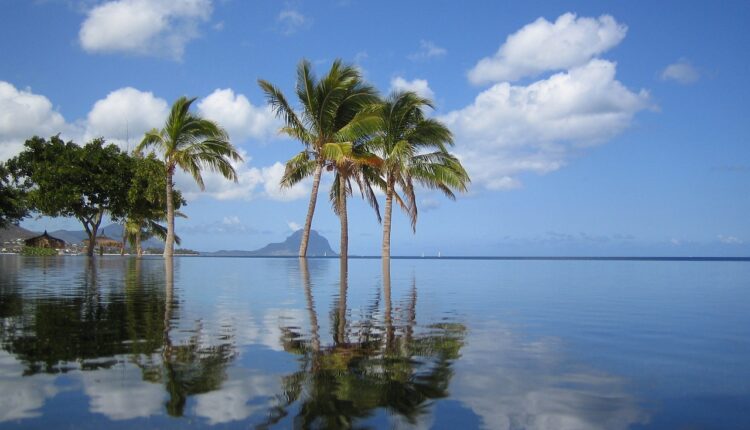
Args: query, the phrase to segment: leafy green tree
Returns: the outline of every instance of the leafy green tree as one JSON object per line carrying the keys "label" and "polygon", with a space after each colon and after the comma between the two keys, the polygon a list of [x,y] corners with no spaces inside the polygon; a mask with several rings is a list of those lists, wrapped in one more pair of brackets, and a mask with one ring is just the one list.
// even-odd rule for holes
{"label": "leafy green tree", "polygon": [[17,179],[29,187],[28,202],[31,209],[44,215],[55,217],[60,216],[74,217],[81,222],[88,236],[88,255],[93,257],[98,230],[106,212],[114,221],[124,216],[127,205],[127,195],[130,182],[130,157],[114,145],[105,145],[103,138],[95,139],[81,147],[72,142],[65,142],[56,135],[47,140],[39,137],[34,137],[26,141],[24,151],[7,163]]}
{"label": "leafy green tree", "polygon": [[[141,241],[154,237],[166,239],[166,228],[159,223],[167,218],[165,194],[164,190],[166,186],[165,164],[152,153],[145,157],[135,152],[133,159],[133,175],[127,198],[127,213],[124,223],[124,234],[125,238],[135,250],[138,256],[142,255]],[[180,215],[179,208],[187,204],[178,190],[173,190],[172,199],[176,214]],[[179,237],[175,236],[175,241],[179,246],[180,242]]]}
{"label": "leafy green tree", "polygon": [[385,182],[385,201],[383,226],[382,259],[390,258],[390,246],[392,207],[394,198],[410,219],[412,230],[416,228],[418,211],[415,193],[415,182],[427,188],[440,190],[451,199],[455,199],[454,190],[465,192],[470,178],[458,159],[447,151],[446,147],[453,144],[451,131],[437,120],[425,116],[424,109],[432,106],[431,101],[412,92],[398,92],[393,94],[380,104],[374,111],[379,120],[378,129],[373,135],[369,143],[374,151],[382,158],[382,175]]}
{"label": "leafy green tree", "polygon": [[190,108],[195,98],[180,97],[173,105],[169,116],[162,130],[154,129],[146,133],[143,139],[135,150],[139,152],[148,147],[154,146],[162,154],[166,169],[165,195],[167,218],[167,230],[163,257],[170,257],[174,254],[175,231],[174,225],[175,207],[173,199],[168,197],[173,195],[174,185],[173,178],[177,166],[190,174],[202,190],[205,188],[201,172],[206,168],[219,173],[228,179],[237,181],[237,175],[230,161],[242,161],[242,158],[230,142],[226,131],[214,122],[200,117],[190,112]]}
{"label": "leafy green tree", "polygon": [[309,176],[313,177],[312,189],[298,256],[306,257],[311,226],[316,204],[321,175],[327,161],[322,150],[329,143],[341,143],[350,141],[349,136],[359,128],[366,126],[367,118],[358,115],[363,108],[377,101],[376,89],[362,81],[360,73],[354,66],[342,64],[337,58],[324,78],[317,79],[311,69],[310,63],[306,60],[301,61],[298,66],[295,92],[301,107],[299,114],[293,109],[280,89],[267,81],[263,80],[258,81],[276,115],[284,120],[285,125],[280,132],[300,141],[305,148],[287,162],[285,174],[281,182],[283,187],[291,187]]}
{"label": "leafy green tree", "polygon": [[0,162],[0,229],[16,223],[27,216],[29,211],[25,201],[25,190],[17,184],[14,184],[12,176],[4,164]]}

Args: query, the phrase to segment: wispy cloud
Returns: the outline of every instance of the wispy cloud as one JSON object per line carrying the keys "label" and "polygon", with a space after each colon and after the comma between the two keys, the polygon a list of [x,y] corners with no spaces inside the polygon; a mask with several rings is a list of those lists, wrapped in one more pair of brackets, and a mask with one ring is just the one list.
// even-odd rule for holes
{"label": "wispy cloud", "polygon": [[669,81],[673,81],[685,85],[697,82],[700,78],[700,73],[690,62],[682,58],[680,61],[669,65],[663,70],[660,76],[662,80]]}
{"label": "wispy cloud", "polygon": [[277,17],[277,22],[280,27],[280,31],[285,35],[291,35],[300,30],[308,28],[312,24],[312,20],[308,17],[307,17],[297,10],[292,8],[286,8],[281,11]]}
{"label": "wispy cloud", "polygon": [[717,236],[717,237],[720,242],[726,244],[742,244],[745,242],[739,238],[735,236],[727,235],[721,235],[721,234]]}
{"label": "wispy cloud", "polygon": [[426,40],[421,40],[419,50],[413,53],[408,55],[407,58],[412,61],[422,61],[440,57],[447,55],[447,50],[435,44],[434,42]]}

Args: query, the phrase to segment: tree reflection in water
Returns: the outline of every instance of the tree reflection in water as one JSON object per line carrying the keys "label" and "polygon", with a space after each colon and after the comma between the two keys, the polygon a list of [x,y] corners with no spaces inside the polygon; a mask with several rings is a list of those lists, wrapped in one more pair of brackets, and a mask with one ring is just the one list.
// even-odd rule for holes
{"label": "tree reflection in water", "polygon": [[300,370],[282,378],[282,393],[269,413],[268,420],[257,427],[264,428],[274,425],[289,415],[291,410],[297,410],[292,425],[303,428],[348,428],[354,426],[357,420],[371,416],[380,408],[402,417],[411,424],[415,424],[419,416],[427,412],[432,400],[447,397],[449,384],[452,374],[451,365],[459,356],[466,330],[464,325],[457,323],[433,324],[422,334],[414,334],[416,315],[416,286],[413,282],[405,308],[398,315],[394,315],[391,298],[390,260],[383,260],[383,295],[385,302],[382,323],[374,316],[380,306],[376,303],[362,321],[347,322],[348,265],[346,261],[341,262],[339,290],[332,312],[333,344],[321,347],[318,323],[307,260],[300,258],[299,263],[309,316],[311,332],[308,340],[292,328],[282,328],[282,341],[285,351],[299,355]]}
{"label": "tree reflection in water", "polygon": [[226,378],[226,368],[236,356],[236,348],[230,336],[222,338],[218,344],[206,344],[202,342],[203,328],[199,321],[191,336],[175,345],[171,337],[172,326],[174,319],[173,312],[177,302],[174,296],[174,258],[165,258],[165,302],[164,302],[161,362],[136,363],[142,369],[144,380],[164,383],[168,396],[165,409],[170,416],[178,417],[183,415],[188,396],[205,393],[219,389]]}
{"label": "tree reflection in water", "polygon": [[[173,416],[182,416],[188,396],[218,390],[226,377],[226,368],[237,354],[231,335],[208,343],[200,320],[187,338],[176,342],[172,338],[179,305],[174,292],[174,262],[170,259],[165,260],[162,273],[152,270],[144,273],[141,259],[88,259],[72,289],[52,294],[34,294],[32,298],[24,298],[22,284],[6,273],[2,276],[3,284],[10,288],[0,289],[0,346],[23,363],[25,376],[41,373],[55,374],[75,370],[87,371],[111,368],[126,360],[140,368],[143,380],[164,385],[167,394],[166,411]],[[116,277],[103,277],[113,284],[102,284],[99,270],[125,272],[123,290]],[[46,270],[46,266],[23,267],[30,272]],[[52,260],[49,264],[64,265],[65,260]],[[159,265],[149,264],[149,269],[158,269]]]}

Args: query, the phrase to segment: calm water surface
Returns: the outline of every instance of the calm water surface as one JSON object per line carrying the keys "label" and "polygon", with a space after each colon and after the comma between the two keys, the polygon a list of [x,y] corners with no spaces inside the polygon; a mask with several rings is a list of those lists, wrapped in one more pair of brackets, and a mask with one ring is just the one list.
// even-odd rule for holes
{"label": "calm water surface", "polygon": [[0,256],[0,428],[347,428],[636,429],[750,429],[750,262],[727,262],[393,260],[387,268],[378,260],[353,260],[343,269],[335,259],[311,259],[305,265],[294,259],[176,258],[171,264],[160,259]]}

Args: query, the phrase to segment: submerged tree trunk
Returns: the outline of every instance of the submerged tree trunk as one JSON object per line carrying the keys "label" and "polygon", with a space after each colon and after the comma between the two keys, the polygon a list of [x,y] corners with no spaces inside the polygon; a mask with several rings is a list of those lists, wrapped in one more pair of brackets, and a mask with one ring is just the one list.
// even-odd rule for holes
{"label": "submerged tree trunk", "polygon": [[163,255],[164,258],[168,258],[173,256],[174,248],[174,238],[175,234],[174,221],[175,215],[173,197],[173,180],[174,166],[168,166],[167,169],[166,199],[167,203],[167,232],[165,240]]}
{"label": "submerged tree trunk", "polygon": [[386,330],[386,353],[389,354],[394,351],[395,337],[395,332],[392,319],[391,288],[390,263],[389,259],[384,258],[382,261],[384,297],[385,301],[384,321]]}
{"label": "submerged tree trunk", "polygon": [[[320,351],[320,345],[319,326],[312,291],[312,284],[308,267],[308,262],[306,258],[299,258],[300,270],[306,298],[311,330],[311,344],[313,353],[317,355]],[[317,365],[317,356],[315,356],[313,365]]]}
{"label": "submerged tree trunk", "polygon": [[93,258],[96,247],[96,241],[98,229],[101,223],[103,212],[101,211],[92,218],[83,219],[79,218],[81,221],[88,236],[89,241],[87,248],[87,255]]}
{"label": "submerged tree trunk", "polygon": [[141,257],[142,255],[141,240],[141,230],[140,226],[139,226],[135,234],[135,248],[137,257]]}
{"label": "submerged tree trunk", "polygon": [[336,332],[335,344],[338,346],[346,344],[346,321],[347,301],[348,279],[348,261],[343,258],[340,262],[340,286],[338,302],[338,318]]}
{"label": "submerged tree trunk", "polygon": [[394,188],[393,179],[389,176],[387,179],[387,183],[385,205],[383,223],[382,257],[383,261],[390,258],[390,245],[391,229],[392,207]]}
{"label": "submerged tree trunk", "polygon": [[314,172],[312,189],[306,218],[301,240],[299,251],[299,257],[306,257],[311,226],[312,221],[315,209],[318,192],[322,171],[322,164],[318,163]]}
{"label": "submerged tree trunk", "polygon": [[341,228],[340,241],[340,257],[342,261],[346,261],[348,258],[348,222],[347,213],[346,190],[346,180],[343,175],[339,174],[339,215]]}

